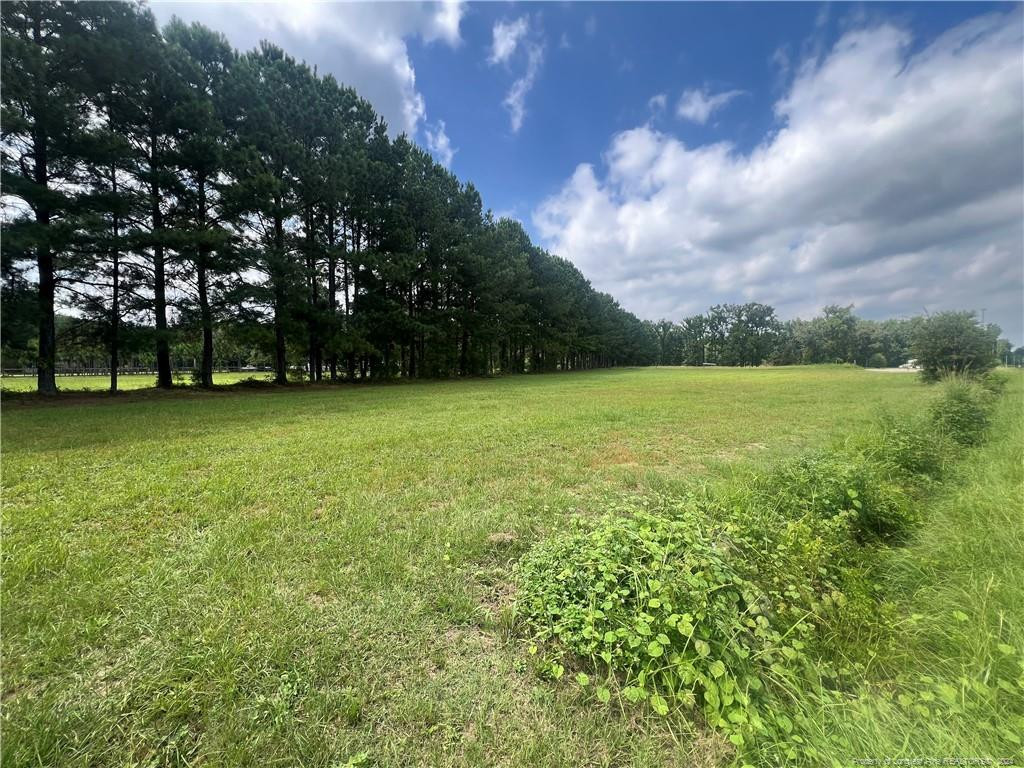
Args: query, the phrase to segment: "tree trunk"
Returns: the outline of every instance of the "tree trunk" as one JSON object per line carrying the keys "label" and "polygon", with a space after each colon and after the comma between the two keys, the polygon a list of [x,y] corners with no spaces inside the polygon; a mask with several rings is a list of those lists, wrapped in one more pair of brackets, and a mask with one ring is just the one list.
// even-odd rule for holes
{"label": "tree trunk", "polygon": [[202,352],[200,368],[200,385],[205,388],[211,388],[213,384],[213,330],[212,315],[208,295],[208,280],[205,252],[199,259],[197,265],[197,273],[198,293],[202,331]]}
{"label": "tree trunk", "polygon": [[[43,395],[53,395],[57,393],[55,378],[56,355],[55,322],[55,273],[54,260],[48,237],[50,222],[49,204],[43,200],[36,209],[36,220],[44,234],[37,248],[37,266],[39,286],[38,298],[40,315],[37,372],[37,391]],[[48,189],[48,136],[44,127],[40,126],[37,114],[33,138],[34,160],[34,181],[42,189]],[[41,16],[36,14],[33,27],[34,42],[42,46]],[[41,107],[46,95],[43,91],[39,96]],[[41,81],[38,90],[44,91],[45,86]]]}
{"label": "tree trunk", "polygon": [[[110,392],[116,395],[118,386],[119,348],[120,304],[120,292],[119,269],[120,265],[118,240],[119,236],[119,217],[114,215],[112,225],[112,230],[114,238],[114,246],[111,253],[112,267],[112,291],[110,345]],[[116,196],[116,170],[112,183],[112,187]]]}
{"label": "tree trunk", "polygon": [[[413,333],[409,349],[409,354],[407,374],[407,378],[415,378],[417,374],[416,371],[416,335]],[[408,297],[408,314],[411,321],[414,315],[414,287],[410,283]]]}
{"label": "tree trunk", "polygon": [[328,260],[328,299],[330,311],[331,351],[329,362],[330,381],[337,381],[337,354],[333,351],[336,345],[337,325],[337,283],[336,279],[337,257],[334,248],[334,212],[332,207],[328,214],[327,230]]}
{"label": "tree trunk", "polygon": [[[39,302],[40,316],[37,379],[38,392],[43,395],[54,395],[57,391],[55,379],[55,365],[56,351],[54,307],[55,303],[55,289],[54,262],[51,250],[48,245],[39,245],[37,252],[37,267],[39,274]],[[42,226],[49,227],[49,213],[45,212],[36,218]]]}
{"label": "tree trunk", "polygon": [[[205,245],[201,245],[196,260],[198,294],[202,332],[202,351],[200,369],[200,385],[205,388],[213,388],[213,328],[212,313],[209,301],[208,278],[208,264],[209,252]],[[197,217],[200,230],[205,231],[207,226],[205,177],[200,176],[198,183],[199,208]]]}
{"label": "tree trunk", "polygon": [[169,389],[172,385],[172,378],[169,345],[167,334],[165,257],[164,246],[160,239],[162,237],[163,223],[159,185],[156,179],[156,170],[158,166],[156,126],[156,118],[151,113],[150,134],[150,155],[151,195],[152,234],[155,241],[153,245],[154,285],[154,306],[156,333],[157,387]]}
{"label": "tree trunk", "polygon": [[[285,310],[285,300],[283,283],[283,276],[278,275],[274,280],[274,320],[275,342],[275,383],[283,385],[287,383],[287,367],[286,344],[283,322],[283,314]],[[284,243],[283,218],[280,212],[281,201],[277,200],[274,220],[275,234],[275,258],[284,261]]]}
{"label": "tree trunk", "polygon": [[285,340],[283,327],[280,321],[279,312],[275,307],[274,329],[275,333],[275,383],[283,385],[287,383],[287,366]]}
{"label": "tree trunk", "polygon": [[469,336],[468,329],[463,325],[461,340],[460,362],[459,364],[461,376],[468,376],[468,354]]}

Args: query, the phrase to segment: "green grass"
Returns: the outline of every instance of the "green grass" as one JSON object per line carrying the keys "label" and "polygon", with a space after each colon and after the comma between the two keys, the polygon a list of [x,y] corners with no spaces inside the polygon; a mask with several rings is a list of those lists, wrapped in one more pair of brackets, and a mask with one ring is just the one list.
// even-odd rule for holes
{"label": "green grass", "polygon": [[[101,375],[62,376],[58,375],[55,380],[60,391],[105,391],[109,389],[109,376]],[[36,392],[36,379],[32,376],[2,376],[0,380],[0,392]],[[130,374],[118,376],[118,389],[124,391],[138,390],[155,387],[156,375],[144,375]],[[269,380],[272,375],[264,372],[215,372],[214,383],[218,385],[232,384],[250,378]],[[181,378],[182,383],[188,383],[188,376]]]}
{"label": "green grass", "polygon": [[528,545],[578,516],[599,513],[606,499],[624,492],[673,489],[772,457],[802,450],[869,422],[882,407],[901,414],[919,407],[925,388],[912,376],[879,375],[845,367],[740,370],[646,369],[388,386],[305,387],[286,391],[131,393],[121,399],[9,400],[3,410],[3,765],[343,765],[352,757],[379,766],[436,765],[717,765],[727,758],[721,739],[691,723],[598,707],[576,689],[540,680],[504,616],[511,565]]}
{"label": "green grass", "polygon": [[[1011,389],[999,404],[988,442],[968,456],[928,506],[925,524],[909,546],[889,551],[882,586],[895,602],[897,618],[872,664],[866,683],[841,705],[823,704],[822,730],[848,745],[848,755],[866,758],[918,759],[936,757],[958,757],[1022,761],[1024,752],[1024,468],[1024,377],[1014,374]],[[811,698],[810,707],[822,704]]]}

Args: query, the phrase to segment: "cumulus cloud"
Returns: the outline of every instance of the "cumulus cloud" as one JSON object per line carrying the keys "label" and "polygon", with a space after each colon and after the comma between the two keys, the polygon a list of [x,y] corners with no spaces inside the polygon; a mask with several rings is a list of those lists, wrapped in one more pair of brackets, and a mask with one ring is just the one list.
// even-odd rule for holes
{"label": "cumulus cloud", "polygon": [[502,103],[510,115],[510,127],[513,133],[518,133],[523,123],[526,113],[526,98],[535,83],[543,63],[544,47],[535,34],[531,36],[528,17],[524,16],[510,22],[503,20],[496,22],[492,30],[493,36],[491,51],[488,61],[492,64],[510,64],[517,51],[522,49],[526,59],[525,72],[513,82]]}
{"label": "cumulus cloud", "polygon": [[651,97],[648,101],[649,110],[653,113],[659,113],[664,111],[667,104],[667,95],[664,93],[660,93]]}
{"label": "cumulus cloud", "polygon": [[446,128],[444,120],[439,120],[433,129],[427,127],[424,131],[428,148],[438,162],[446,168],[450,167],[453,157],[457,150],[451,146],[450,140],[446,133]]}
{"label": "cumulus cloud", "polygon": [[392,132],[405,131],[414,135],[426,117],[426,105],[416,86],[416,75],[406,47],[406,39],[418,37],[429,43],[437,41],[455,47],[461,42],[459,29],[464,7],[460,2],[401,4],[323,3],[307,2],[255,3],[214,2],[198,3],[179,2],[153,3],[152,8],[159,21],[165,22],[175,15],[189,21],[199,21],[225,34],[234,46],[242,50],[251,49],[264,39],[271,40],[296,57],[317,65],[319,72],[331,72],[340,82],[354,87],[387,121]]}
{"label": "cumulus cloud", "polygon": [[852,303],[868,318],[950,308],[988,308],[988,315],[1019,341],[1022,330],[1024,151],[1024,83],[1020,13],[1016,11],[969,20],[916,51],[906,30],[887,25],[849,31],[824,56],[804,62],[775,108],[778,127],[747,153],[726,142],[691,146],[646,124],[614,135],[600,165],[581,163],[559,191],[534,210],[533,221],[549,248],[575,262],[599,289],[614,293],[628,308],[648,318],[681,317],[718,302],[756,300],[774,304],[783,316],[809,316],[827,303]]}
{"label": "cumulus cloud", "polygon": [[737,90],[732,90],[716,94],[710,94],[707,90],[687,89],[682,95],[677,106],[677,116],[699,124],[705,124],[712,114],[726,105],[733,99],[744,92]]}

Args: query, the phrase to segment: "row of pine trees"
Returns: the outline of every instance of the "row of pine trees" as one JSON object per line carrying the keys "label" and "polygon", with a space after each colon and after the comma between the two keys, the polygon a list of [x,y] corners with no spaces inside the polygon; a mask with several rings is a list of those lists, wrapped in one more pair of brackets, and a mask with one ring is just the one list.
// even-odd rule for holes
{"label": "row of pine trees", "polygon": [[533,245],[519,223],[485,213],[478,190],[461,182],[405,136],[389,137],[386,124],[355,91],[267,43],[240,54],[216,31],[174,20],[160,30],[150,12],[140,5],[118,2],[3,2],[2,6],[3,287],[8,296],[35,294],[39,392],[54,393],[58,354],[55,315],[65,308],[101,328],[115,390],[125,328],[151,326],[159,387],[172,386],[171,339],[184,324],[202,336],[197,382],[208,387],[213,383],[215,328],[243,327],[272,357],[278,383],[300,369],[312,378],[437,377],[653,363],[658,349],[652,327],[620,308],[610,296],[595,291],[575,267]]}

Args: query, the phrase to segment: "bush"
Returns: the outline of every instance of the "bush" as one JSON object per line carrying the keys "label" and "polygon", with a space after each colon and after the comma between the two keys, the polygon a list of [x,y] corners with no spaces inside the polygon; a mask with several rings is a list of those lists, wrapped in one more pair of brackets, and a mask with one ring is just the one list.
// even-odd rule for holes
{"label": "bush", "polygon": [[[801,639],[810,629],[809,625],[778,623],[769,600],[733,564],[736,547],[721,528],[708,521],[692,501],[662,502],[657,509],[629,505],[591,526],[555,538],[532,549],[518,566],[518,613],[535,629],[537,640],[558,640],[557,654],[567,650],[620,677],[621,695],[629,702],[647,701],[658,714],[667,714],[671,705],[699,706],[708,722],[728,732],[730,740],[739,747],[756,732],[776,729],[775,723],[763,720],[763,678],[791,676],[803,657]],[[594,686],[598,700],[608,702],[612,693],[607,681]],[[548,668],[558,678],[565,671],[557,655]],[[579,685],[590,686],[588,674],[577,674]]]}
{"label": "bush", "polygon": [[827,519],[843,513],[849,513],[854,533],[860,542],[875,539],[901,539],[915,523],[914,512],[905,492],[868,457],[854,453],[822,452],[782,463],[758,481],[755,487],[758,494],[782,510],[792,519],[808,515]]}
{"label": "bush", "polygon": [[978,378],[979,385],[994,398],[1001,396],[1004,394],[1008,384],[1007,376],[1003,373],[995,370],[993,370]]}
{"label": "bush", "polygon": [[936,381],[946,374],[982,375],[996,366],[995,343],[999,331],[993,332],[993,327],[982,327],[973,312],[941,312],[928,317],[915,328],[911,343],[911,355],[915,358],[925,380]]}
{"label": "bush", "polygon": [[984,438],[989,425],[989,407],[993,397],[986,389],[977,382],[964,376],[948,376],[942,380],[940,395],[931,403],[930,410],[931,418],[938,432],[961,445],[970,446],[979,444]]}
{"label": "bush", "polygon": [[910,483],[916,483],[922,480],[935,480],[940,477],[951,452],[949,444],[942,436],[937,434],[927,414],[911,419],[898,419],[889,414],[882,414],[871,428],[852,436],[847,442],[847,446],[861,455],[881,470],[889,479]]}
{"label": "bush", "polygon": [[886,358],[882,353],[876,352],[870,356],[865,367],[872,368],[883,368],[888,367],[888,362]]}

